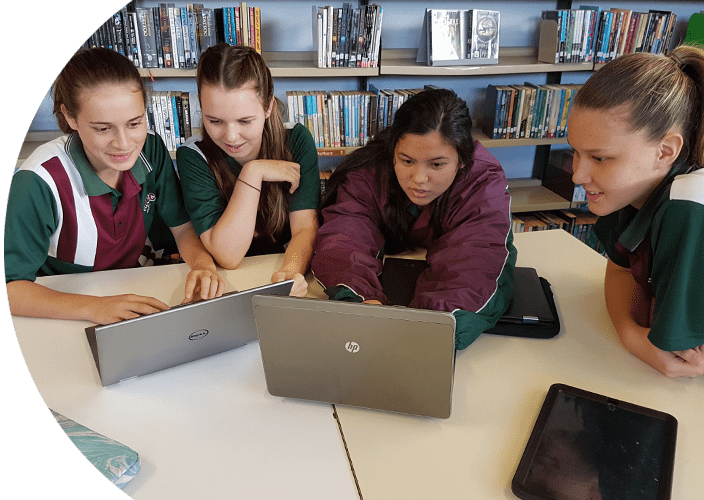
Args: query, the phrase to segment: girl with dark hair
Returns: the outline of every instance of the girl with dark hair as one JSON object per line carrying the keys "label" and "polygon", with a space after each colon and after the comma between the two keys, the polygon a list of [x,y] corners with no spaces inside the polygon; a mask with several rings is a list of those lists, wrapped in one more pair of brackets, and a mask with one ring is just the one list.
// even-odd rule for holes
{"label": "girl with dark hair", "polygon": [[505,176],[499,163],[471,134],[472,121],[466,103],[450,90],[432,89],[415,94],[398,109],[393,124],[382,131],[366,146],[347,156],[329,180],[329,191],[322,205],[322,224],[315,243],[312,270],[330,298],[378,304],[388,303],[379,280],[383,256],[416,247],[426,248],[427,267],[418,279],[410,307],[454,312],[456,320],[456,347],[461,350],[496,323],[509,305],[513,292],[513,272],[516,256],[511,229],[510,202]]}
{"label": "girl with dark hair", "polygon": [[225,282],[217,275],[215,263],[197,237],[183,204],[176,174],[167,149],[160,138],[147,130],[145,111],[145,92],[139,73],[127,58],[110,49],[92,49],[77,52],[60,73],[53,88],[54,110],[59,126],[67,135],[40,146],[22,165],[11,181],[5,232],[5,270],[10,308],[13,315],[85,320],[105,324],[167,309],[167,305],[154,298],[135,295],[97,297],[58,292],[35,283],[37,276],[137,267],[153,222],[157,217],[169,226],[182,257],[191,269],[186,279],[184,303],[198,297],[205,299],[222,295]]}
{"label": "girl with dark hair", "polygon": [[307,285],[300,275],[307,271],[312,253],[312,246],[318,226],[316,214],[320,186],[317,153],[314,141],[308,129],[299,123],[287,130],[282,118],[281,104],[274,95],[273,82],[270,72],[261,56],[253,48],[222,43],[209,48],[201,55],[197,72],[197,84],[203,119],[202,136],[193,137],[177,150],[177,162],[186,206],[203,243],[219,264],[226,268],[237,268],[244,256],[285,252],[283,264],[272,276],[272,282],[298,277],[291,294],[306,295]]}
{"label": "girl with dark hair", "polygon": [[605,278],[606,305],[614,327],[627,350],[668,377],[704,375],[704,260],[701,253],[704,236],[704,127],[704,50],[691,46],[678,46],[668,56],[639,53],[618,57],[591,76],[577,94],[569,117],[568,140],[574,149],[573,180],[586,188],[590,211],[600,216],[595,226],[596,234],[605,247],[609,258]]}

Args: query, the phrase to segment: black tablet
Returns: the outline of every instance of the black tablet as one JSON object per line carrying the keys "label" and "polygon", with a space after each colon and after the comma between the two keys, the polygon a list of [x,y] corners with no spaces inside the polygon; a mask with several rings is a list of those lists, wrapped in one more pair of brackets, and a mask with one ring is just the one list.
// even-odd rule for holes
{"label": "black tablet", "polygon": [[677,428],[677,420],[669,414],[617,400],[562,384],[554,384],[550,388],[512,482],[512,490],[516,496],[524,500],[663,500],[671,499],[671,491]]}

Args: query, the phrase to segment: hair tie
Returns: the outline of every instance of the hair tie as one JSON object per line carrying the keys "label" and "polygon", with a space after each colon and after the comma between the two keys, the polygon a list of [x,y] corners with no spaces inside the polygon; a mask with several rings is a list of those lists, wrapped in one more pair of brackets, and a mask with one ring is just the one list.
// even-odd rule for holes
{"label": "hair tie", "polygon": [[673,53],[668,54],[668,57],[676,64],[679,69],[683,69],[686,64],[687,63],[683,62],[678,53],[673,52]]}

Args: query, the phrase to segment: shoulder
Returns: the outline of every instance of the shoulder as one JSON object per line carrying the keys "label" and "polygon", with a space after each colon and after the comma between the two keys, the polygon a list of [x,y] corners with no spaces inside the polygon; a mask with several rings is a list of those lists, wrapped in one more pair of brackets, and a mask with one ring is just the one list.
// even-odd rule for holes
{"label": "shoulder", "polygon": [[670,187],[668,199],[672,201],[688,201],[693,202],[699,205],[704,205],[704,169],[700,169],[692,172],[675,177]]}
{"label": "shoulder", "polygon": [[300,151],[302,147],[306,151],[316,151],[317,154],[315,142],[308,128],[299,123],[291,124],[293,123],[285,123],[288,141],[292,154],[296,155],[296,151]]}
{"label": "shoulder", "polygon": [[59,160],[63,164],[71,161],[66,149],[67,141],[69,136],[62,136],[43,144],[36,148],[24,162],[18,168],[19,171],[36,171],[43,168],[43,164],[55,158]]}
{"label": "shoulder", "polygon": [[202,160],[208,162],[205,155],[198,145],[202,139],[202,135],[197,135],[191,137],[183,144],[176,150],[177,158],[182,157],[200,157]]}

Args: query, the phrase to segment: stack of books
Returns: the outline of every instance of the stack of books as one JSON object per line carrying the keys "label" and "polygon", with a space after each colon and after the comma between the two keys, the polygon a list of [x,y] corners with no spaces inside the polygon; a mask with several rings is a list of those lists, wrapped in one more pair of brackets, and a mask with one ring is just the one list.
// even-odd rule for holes
{"label": "stack of books", "polygon": [[536,85],[527,82],[523,85],[488,85],[487,89],[485,121],[483,129],[486,135],[493,139],[538,138],[554,138],[565,137],[567,132],[567,121],[573,99],[581,85],[571,84]]}
{"label": "stack of books", "polygon": [[498,64],[500,15],[499,11],[458,9],[426,9],[422,27],[417,58],[417,62],[424,62],[431,66]]}
{"label": "stack of books", "polygon": [[654,10],[646,12],[636,12],[626,9],[613,9],[601,13],[600,26],[596,44],[595,63],[605,63],[621,55],[638,52],[646,52],[658,54],[663,54],[669,49],[677,17],[673,12]]}
{"label": "stack of books", "polygon": [[318,148],[364,147],[376,133],[392,123],[397,109],[408,98],[422,89],[411,89],[381,90],[370,84],[370,91],[287,91],[288,122],[304,124],[310,131]]}
{"label": "stack of books", "polygon": [[566,231],[596,251],[603,254],[604,250],[601,244],[593,231],[593,227],[598,217],[587,210],[579,209],[571,210],[560,210],[529,212],[524,213],[512,214],[512,231],[515,233],[544,230],[561,229]]}
{"label": "stack of books", "polygon": [[162,91],[147,90],[147,117],[148,127],[160,135],[169,151],[174,151],[189,138],[193,135],[199,134],[202,126],[202,117],[196,92]]}
{"label": "stack of books", "polygon": [[317,43],[317,66],[321,68],[342,67],[378,67],[383,12],[381,6],[376,4],[364,5],[357,8],[352,8],[350,3],[344,3],[341,8],[329,6],[321,7],[313,6],[313,38]]}
{"label": "stack of books", "polygon": [[85,48],[106,47],[114,50],[130,58],[138,68],[168,68],[191,69],[197,67],[200,54],[209,47],[219,42],[251,46],[261,53],[261,13],[258,7],[248,7],[244,1],[237,7],[206,8],[201,4],[188,4],[184,7],[177,7],[171,3],[161,3],[157,6],[149,8],[135,7],[134,0],[109,18],[84,44]]}
{"label": "stack of books", "polygon": [[605,63],[621,55],[638,52],[663,53],[669,48],[677,16],[672,12],[656,10],[641,12],[618,8],[602,11],[600,7],[583,6],[579,9],[543,11],[540,29],[539,61],[553,63],[573,63],[586,62]]}

